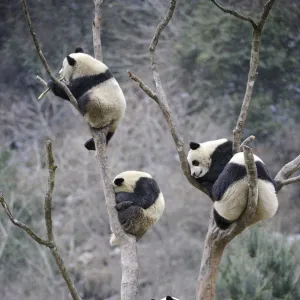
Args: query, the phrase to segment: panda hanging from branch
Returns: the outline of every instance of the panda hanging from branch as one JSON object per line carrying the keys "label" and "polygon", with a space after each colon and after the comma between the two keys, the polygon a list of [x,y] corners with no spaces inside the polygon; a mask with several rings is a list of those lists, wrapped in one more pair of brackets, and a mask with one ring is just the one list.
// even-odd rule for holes
{"label": "panda hanging from branch", "polygon": [[[247,174],[243,151],[233,155],[232,148],[232,142],[225,139],[220,139],[201,143],[191,142],[189,152],[187,158],[190,168],[191,174],[208,192],[214,203],[214,218],[217,225],[220,229],[226,229],[242,215],[247,206],[248,194],[249,187],[248,186]],[[276,213],[278,206],[278,201],[275,189],[275,183],[263,162],[260,158],[254,155],[254,160],[257,168],[258,186],[258,202],[257,209],[249,225],[272,217]]]}
{"label": "panda hanging from branch", "polygon": [[[74,53],[67,55],[62,64],[62,68],[59,73],[65,83],[77,101],[79,111],[90,126],[99,129],[109,126],[109,128],[106,140],[107,144],[115,132],[120,121],[124,115],[126,107],[126,101],[123,93],[118,83],[106,65],[100,61],[85,53],[81,47],[77,47]],[[48,83],[49,89],[57,96],[69,101],[67,94],[56,84],[51,80]],[[85,147],[89,150],[95,150],[95,144],[92,138],[85,143]]]}

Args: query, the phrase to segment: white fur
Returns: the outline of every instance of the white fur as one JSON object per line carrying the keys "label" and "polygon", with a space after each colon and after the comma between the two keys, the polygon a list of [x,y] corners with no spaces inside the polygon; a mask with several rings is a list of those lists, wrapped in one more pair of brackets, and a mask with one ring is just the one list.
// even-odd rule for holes
{"label": "white fur", "polygon": [[[113,186],[115,193],[122,192],[133,192],[133,191],[135,187],[136,183],[140,177],[144,177],[151,178],[153,177],[149,174],[145,172],[130,170],[129,171],[125,171],[117,175],[113,180]],[[121,186],[118,186],[114,184],[114,181],[118,178],[124,178],[124,181]]]}
{"label": "white fur", "polygon": [[[244,166],[245,166],[244,154],[243,152],[239,152],[237,153],[233,156],[229,162]],[[263,161],[257,156],[253,154],[254,158],[254,161],[257,162],[259,161],[263,163]]]}
{"label": "white fur", "polygon": [[[179,300],[179,299],[171,296],[173,300]],[[160,299],[162,300],[166,300],[168,298],[164,297],[166,298]]]}
{"label": "white fur", "polygon": [[[219,139],[217,140],[209,141],[202,143],[200,143],[200,147],[195,150],[190,149],[188,153],[187,159],[190,167],[191,175],[192,176],[196,178],[199,178],[204,176],[208,172],[211,165],[211,157],[216,148],[222,144],[226,143],[229,140],[225,139]],[[199,166],[195,166],[191,163],[195,160],[199,161]]]}
{"label": "white fur", "polygon": [[[109,132],[115,132],[120,120],[123,118],[126,108],[126,101],[123,93],[118,83],[114,77],[105,81],[94,87],[85,93],[92,101],[87,104],[86,111],[84,117],[88,124],[96,128],[102,128],[109,125]],[[68,82],[71,80],[81,77],[91,75],[96,75],[105,72],[108,68],[105,64],[89,55],[84,53],[73,53],[69,55],[77,61],[74,66],[70,66],[66,58],[64,59],[62,68],[60,71],[60,75]]]}
{"label": "white fur", "polygon": [[[238,219],[241,215],[245,209],[247,204],[248,198],[248,183],[246,175],[245,177],[231,185],[226,191],[223,196],[221,200],[214,202],[214,207],[220,216],[230,221],[234,221]],[[257,210],[252,220],[251,219],[251,224],[255,223],[262,220],[270,218],[276,213],[278,206],[278,201],[275,189],[272,183],[264,180],[258,179],[258,201]],[[229,163],[233,163],[245,166],[244,155],[241,151],[233,156]],[[255,162],[259,161],[262,162],[260,158],[254,155]]]}

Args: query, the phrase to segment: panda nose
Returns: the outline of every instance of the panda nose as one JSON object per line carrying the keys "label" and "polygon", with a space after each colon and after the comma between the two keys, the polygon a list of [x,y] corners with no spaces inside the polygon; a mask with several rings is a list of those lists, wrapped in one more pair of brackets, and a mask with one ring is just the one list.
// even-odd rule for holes
{"label": "panda nose", "polygon": [[193,171],[192,176],[195,177],[195,172],[194,173]]}

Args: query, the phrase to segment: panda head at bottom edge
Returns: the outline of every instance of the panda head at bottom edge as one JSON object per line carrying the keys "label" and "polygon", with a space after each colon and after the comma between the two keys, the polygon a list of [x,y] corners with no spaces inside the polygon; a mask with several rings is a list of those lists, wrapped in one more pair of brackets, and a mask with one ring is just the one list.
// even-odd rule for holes
{"label": "panda head at bottom edge", "polygon": [[[164,298],[160,300],[179,300],[179,299],[171,296],[167,296]],[[152,298],[151,300],[156,300]]]}

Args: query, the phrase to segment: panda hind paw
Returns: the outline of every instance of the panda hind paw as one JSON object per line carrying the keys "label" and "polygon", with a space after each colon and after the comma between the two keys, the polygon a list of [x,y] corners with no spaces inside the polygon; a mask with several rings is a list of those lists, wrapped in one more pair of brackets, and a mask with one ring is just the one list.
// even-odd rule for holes
{"label": "panda hind paw", "polygon": [[92,138],[88,140],[84,145],[87,150],[94,151],[96,150],[95,145],[94,139]]}

